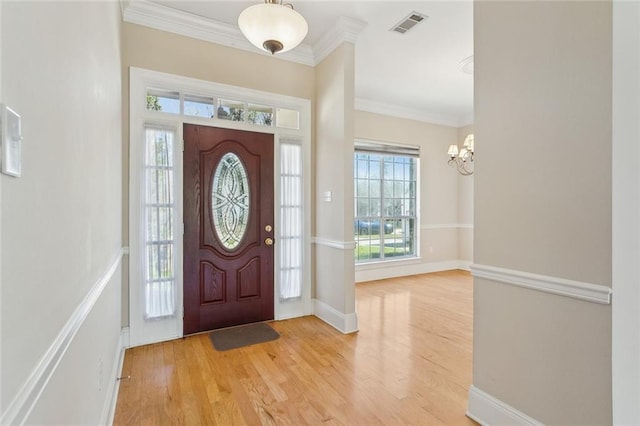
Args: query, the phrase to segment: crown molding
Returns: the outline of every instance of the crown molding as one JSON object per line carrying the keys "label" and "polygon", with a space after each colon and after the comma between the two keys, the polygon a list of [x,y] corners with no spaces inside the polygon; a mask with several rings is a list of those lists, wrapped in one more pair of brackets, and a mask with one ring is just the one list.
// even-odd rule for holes
{"label": "crown molding", "polygon": [[335,24],[313,47],[304,43],[291,51],[280,54],[274,56],[255,47],[245,38],[237,26],[181,11],[146,0],[120,1],[122,11],[123,21],[165,31],[246,51],[310,66],[315,66],[325,58],[343,42],[355,43],[358,35],[367,24],[354,18],[340,17]]}
{"label": "crown molding", "polygon": [[361,31],[366,27],[367,23],[356,19],[343,16],[341,16],[331,30],[327,31],[323,37],[314,44],[313,48],[315,65],[319,63],[323,60],[343,42],[355,43]]}
{"label": "crown molding", "polygon": [[[257,54],[310,66],[315,66],[323,60],[343,42],[355,43],[359,35],[368,24],[364,21],[342,16],[329,31],[312,46],[304,43],[292,50],[275,56],[256,48],[242,34],[236,26],[171,8],[148,0],[120,0],[123,21],[226,46]],[[383,103],[365,99],[356,99],[355,104],[357,110],[453,127],[461,127],[472,123],[473,116],[458,117]]]}
{"label": "crown molding", "polygon": [[306,44],[302,44],[293,50],[274,56],[257,48],[248,42],[236,26],[181,11],[145,0],[122,1],[123,21],[198,39],[267,56],[311,66],[316,65],[312,48]]}
{"label": "crown molding", "polygon": [[460,117],[456,116],[435,113],[428,111],[404,107],[366,99],[356,98],[355,103],[355,109],[362,111],[412,120],[458,128],[462,126]]}

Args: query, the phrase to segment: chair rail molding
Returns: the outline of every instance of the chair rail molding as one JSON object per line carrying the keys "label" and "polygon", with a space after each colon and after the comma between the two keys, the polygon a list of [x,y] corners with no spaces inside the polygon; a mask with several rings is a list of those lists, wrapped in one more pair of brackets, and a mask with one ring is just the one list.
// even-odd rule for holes
{"label": "chair rail molding", "polygon": [[601,304],[610,304],[612,291],[610,287],[603,285],[599,285],[549,276],[491,266],[476,264],[472,264],[470,268],[473,276],[497,282],[535,290]]}
{"label": "chair rail molding", "polygon": [[57,367],[65,355],[74,338],[117,270],[120,265],[124,250],[119,248],[110,261],[105,271],[97,279],[84,298],[76,308],[66,323],[33,370],[15,397],[10,403],[0,419],[0,424],[24,424],[28,418],[54,373]]}
{"label": "chair rail molding", "polygon": [[355,241],[342,241],[325,238],[319,237],[312,237],[312,243],[323,246],[344,250],[354,250],[356,246]]}

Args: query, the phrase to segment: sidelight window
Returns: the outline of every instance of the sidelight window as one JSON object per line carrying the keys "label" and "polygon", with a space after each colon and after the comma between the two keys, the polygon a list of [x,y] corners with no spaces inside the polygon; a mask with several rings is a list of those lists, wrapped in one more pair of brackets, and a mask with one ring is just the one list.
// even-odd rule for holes
{"label": "sidelight window", "polygon": [[144,259],[144,315],[146,319],[150,319],[175,315],[176,309],[174,227],[175,200],[174,195],[174,169],[173,154],[176,133],[174,129],[150,124],[145,124],[145,154],[143,210],[144,214],[144,238],[145,242]]}
{"label": "sidelight window", "polygon": [[298,299],[302,296],[303,264],[303,201],[302,148],[298,143],[281,140],[281,153],[280,190],[281,194],[279,251],[280,259],[280,300]]}

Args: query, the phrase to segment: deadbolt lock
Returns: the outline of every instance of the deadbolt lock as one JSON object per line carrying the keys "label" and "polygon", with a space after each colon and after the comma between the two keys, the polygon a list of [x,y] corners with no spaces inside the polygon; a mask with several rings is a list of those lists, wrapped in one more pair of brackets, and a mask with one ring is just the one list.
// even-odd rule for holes
{"label": "deadbolt lock", "polygon": [[265,227],[265,231],[267,232],[271,232],[273,228],[272,227],[271,225],[266,225]]}
{"label": "deadbolt lock", "polygon": [[271,238],[266,238],[264,241],[267,246],[272,246],[274,244],[274,240]]}

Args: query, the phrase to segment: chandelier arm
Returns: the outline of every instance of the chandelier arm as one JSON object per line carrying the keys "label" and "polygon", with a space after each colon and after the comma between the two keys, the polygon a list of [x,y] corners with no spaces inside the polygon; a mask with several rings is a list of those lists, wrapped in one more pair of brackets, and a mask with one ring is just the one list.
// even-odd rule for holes
{"label": "chandelier arm", "polygon": [[458,170],[460,174],[464,176],[468,176],[473,174],[473,171],[471,171],[467,169],[465,164],[463,164],[461,168]]}
{"label": "chandelier arm", "polygon": [[453,157],[448,160],[448,164],[451,166],[455,165],[457,170],[460,174],[464,176],[468,176],[473,174],[473,170],[470,170],[467,168],[468,164],[465,160],[459,157]]}

